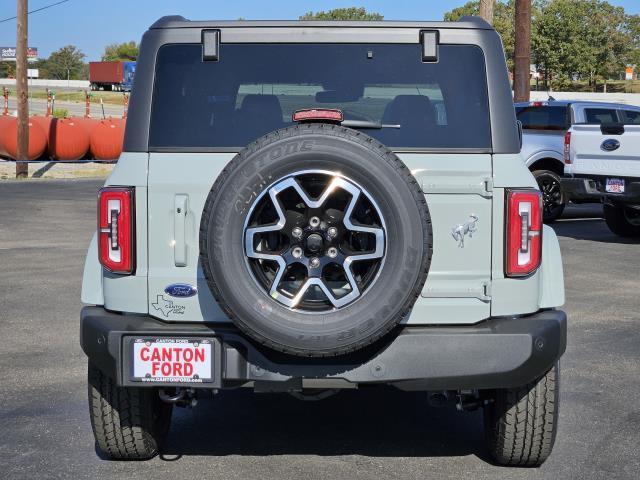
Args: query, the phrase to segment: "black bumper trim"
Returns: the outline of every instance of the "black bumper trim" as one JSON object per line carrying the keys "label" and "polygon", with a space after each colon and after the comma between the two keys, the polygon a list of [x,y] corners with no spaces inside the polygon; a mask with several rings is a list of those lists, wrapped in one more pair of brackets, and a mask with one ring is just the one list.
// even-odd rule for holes
{"label": "black bumper trim", "polygon": [[599,202],[602,196],[602,192],[598,191],[596,183],[592,180],[588,178],[577,178],[563,177],[561,180],[562,189],[569,200],[587,202]]}
{"label": "black bumper trim", "polygon": [[111,313],[100,307],[83,307],[81,314],[81,346],[93,363],[122,386],[146,386],[130,382],[122,347],[129,336],[215,337],[219,343],[219,370],[215,384],[199,385],[208,388],[222,388],[249,382],[287,382],[293,379],[338,379],[357,384],[377,383],[416,384],[422,389],[488,389],[520,386],[542,375],[559,359],[566,349],[566,314],[559,310],[548,310],[517,318],[493,318],[472,326],[403,326],[396,336],[374,351],[329,359],[308,359],[284,356],[250,342],[231,324],[166,323],[147,316]]}
{"label": "black bumper trim", "polygon": [[[573,179],[575,182],[592,183],[599,195],[609,203],[632,204],[640,204],[640,179],[636,177],[627,177],[613,174],[611,175],[576,175]],[[620,194],[605,192],[606,178],[617,178],[625,180],[625,192]]]}

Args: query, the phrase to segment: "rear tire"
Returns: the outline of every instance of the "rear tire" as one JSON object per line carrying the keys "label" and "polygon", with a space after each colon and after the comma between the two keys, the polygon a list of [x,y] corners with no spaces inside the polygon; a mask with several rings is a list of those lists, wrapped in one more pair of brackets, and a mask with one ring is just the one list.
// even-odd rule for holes
{"label": "rear tire", "polygon": [[562,188],[561,179],[559,175],[552,171],[548,170],[538,170],[532,172],[538,184],[540,190],[543,196],[543,219],[545,223],[549,223],[558,219],[562,214],[565,208],[566,202],[566,197]]}
{"label": "rear tire", "polygon": [[97,447],[107,457],[120,460],[142,460],[149,459],[157,455],[167,434],[170,425],[172,406],[161,401],[156,388],[142,388],[120,387],[115,384],[114,380],[107,376],[91,363],[88,365],[88,397],[91,423]]}
{"label": "rear tire", "polygon": [[624,206],[605,204],[604,207],[604,217],[607,225],[612,232],[620,236],[625,237],[637,238],[640,237],[640,213],[638,216],[638,223],[632,223],[629,218],[629,214],[625,210]]}
{"label": "rear tire", "polygon": [[486,406],[484,410],[484,421],[486,438],[491,455],[497,464],[507,466],[537,467],[543,464],[550,454],[554,445],[558,423],[559,393],[559,365],[557,362],[543,377],[522,387],[497,390],[494,403]]}

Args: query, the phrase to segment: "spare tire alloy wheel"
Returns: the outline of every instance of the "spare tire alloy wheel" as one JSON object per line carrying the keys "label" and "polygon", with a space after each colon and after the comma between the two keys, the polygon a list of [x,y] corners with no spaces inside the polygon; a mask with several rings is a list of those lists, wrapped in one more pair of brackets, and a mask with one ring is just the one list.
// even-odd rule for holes
{"label": "spare tire alloy wheel", "polygon": [[[377,278],[377,273],[384,263],[385,239],[384,219],[377,205],[366,190],[338,172],[312,170],[296,172],[276,182],[261,194],[251,207],[245,226],[245,253],[255,280],[274,299],[289,308],[306,313],[322,313],[328,310],[341,308],[358,299]],[[369,261],[358,269],[358,281],[354,276],[355,262]],[[322,189],[322,193],[315,201],[307,194]],[[273,209],[278,217],[273,223]],[[360,211],[354,212],[357,204]]]}
{"label": "spare tire alloy wheel", "polygon": [[339,126],[323,124],[303,124],[277,131],[260,138],[237,155],[217,178],[205,202],[200,229],[200,260],[207,283],[220,306],[242,332],[255,341],[284,353],[301,356],[336,356],[366,347],[393,330],[410,311],[425,284],[432,253],[432,235],[429,213],[423,192],[411,173],[398,157],[383,145],[365,134]]}

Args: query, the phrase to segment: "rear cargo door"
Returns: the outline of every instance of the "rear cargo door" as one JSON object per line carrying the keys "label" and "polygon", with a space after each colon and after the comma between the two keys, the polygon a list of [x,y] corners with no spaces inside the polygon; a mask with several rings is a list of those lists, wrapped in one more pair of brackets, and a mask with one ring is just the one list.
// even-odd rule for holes
{"label": "rear cargo door", "polygon": [[241,32],[233,31],[238,43],[221,43],[218,61],[203,61],[201,44],[173,44],[163,46],[157,54],[149,136],[149,311],[158,317],[174,321],[221,321],[225,319],[210,293],[198,264],[198,237],[203,206],[211,186],[233,155],[262,135],[292,125],[292,114],[299,109],[322,108],[341,109],[345,119],[365,124],[361,131],[389,147],[405,161],[425,193],[433,222],[434,252],[426,285],[407,322],[417,324],[472,324],[490,316],[491,293],[492,151],[489,105],[484,52],[475,45],[440,44],[437,62],[425,61],[417,32],[411,38],[412,43],[336,43],[335,36],[328,35],[326,43],[310,43],[301,35],[297,43],[257,43],[248,36],[243,44]]}
{"label": "rear cargo door", "polygon": [[640,177],[640,125],[623,125],[620,130],[603,128],[599,125],[583,125],[579,124],[573,126],[571,132],[571,144],[572,174],[577,175],[593,175],[609,177]]}
{"label": "rear cargo door", "polygon": [[490,154],[399,154],[410,169],[425,193],[433,227],[433,255],[428,277],[420,297],[407,323],[442,323],[461,324],[477,322],[490,316],[491,282],[492,200],[492,163]]}

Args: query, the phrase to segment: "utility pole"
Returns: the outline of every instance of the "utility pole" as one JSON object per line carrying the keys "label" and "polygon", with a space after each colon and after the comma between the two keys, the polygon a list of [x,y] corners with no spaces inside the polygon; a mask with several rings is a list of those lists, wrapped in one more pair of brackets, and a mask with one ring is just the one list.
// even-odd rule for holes
{"label": "utility pole", "polygon": [[531,53],[531,0],[516,0],[515,5],[515,50],[514,73],[514,102],[526,102],[530,100],[530,75]]}
{"label": "utility pole", "polygon": [[493,25],[494,9],[494,0],[480,0],[480,8],[479,13],[480,17],[487,21],[489,24]]}
{"label": "utility pole", "polygon": [[17,141],[16,178],[28,178],[28,163],[22,163],[21,160],[28,160],[29,130],[28,92],[27,75],[27,58],[28,18],[27,14],[28,10],[27,0],[17,0],[17,27],[16,58],[16,77],[18,117],[17,133],[18,137]]}

